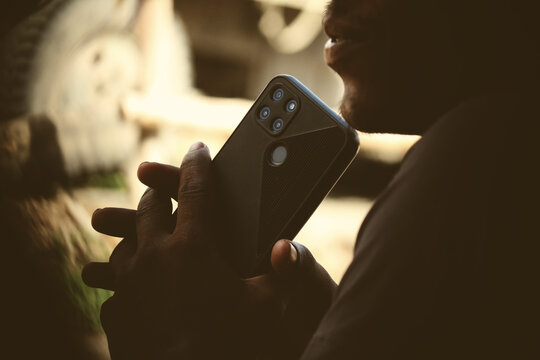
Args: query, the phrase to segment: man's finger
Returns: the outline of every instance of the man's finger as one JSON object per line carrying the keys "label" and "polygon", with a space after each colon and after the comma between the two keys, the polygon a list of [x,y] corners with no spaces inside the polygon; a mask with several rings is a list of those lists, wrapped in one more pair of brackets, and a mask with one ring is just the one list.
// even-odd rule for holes
{"label": "man's finger", "polygon": [[317,284],[324,288],[332,289],[336,287],[336,284],[326,271],[316,260],[311,253],[306,247],[299,243],[286,240],[280,240],[273,247],[271,255],[271,262],[273,270],[281,277],[287,281],[293,284],[298,280],[308,287],[311,284]]}
{"label": "man's finger", "polygon": [[137,237],[126,237],[119,242],[113,250],[110,256],[109,261],[111,268],[114,273],[118,275],[124,269],[128,268],[131,261],[136,252],[137,248]]}
{"label": "man's finger", "polygon": [[118,237],[124,237],[131,236],[135,231],[135,224],[136,214],[135,210],[119,208],[105,208],[101,209],[97,209],[92,216],[92,227],[99,232],[108,235]]}
{"label": "man's finger", "polygon": [[170,165],[146,162],[141,164],[138,169],[137,175],[140,181],[149,187],[165,193],[173,199],[177,200],[180,175],[180,168]]}
{"label": "man's finger", "polygon": [[175,231],[182,234],[199,235],[204,231],[203,221],[209,216],[208,207],[210,184],[210,174],[211,160],[208,148],[204,144],[199,142],[192,145],[189,152],[185,156],[181,166],[180,181],[178,191],[178,201],[177,224]]}
{"label": "man's finger", "polygon": [[110,290],[114,290],[114,283],[115,281],[113,272],[110,263],[101,263],[93,262],[88,264],[83,268],[82,273],[82,279],[84,283],[88,286],[96,288],[100,288]]}
{"label": "man's finger", "polygon": [[171,233],[172,215],[172,205],[169,196],[150,188],[145,192],[140,201],[137,210],[136,217],[137,239],[139,247],[146,246],[160,239],[160,235]]}
{"label": "man's finger", "polygon": [[284,276],[290,273],[294,268],[298,267],[299,258],[298,251],[290,240],[281,239],[273,246],[271,256],[271,262],[272,268],[278,275]]}

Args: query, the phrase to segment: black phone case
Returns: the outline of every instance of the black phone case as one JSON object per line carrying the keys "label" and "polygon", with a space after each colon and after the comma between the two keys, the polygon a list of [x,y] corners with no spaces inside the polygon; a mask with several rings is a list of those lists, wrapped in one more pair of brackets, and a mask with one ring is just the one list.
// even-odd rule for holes
{"label": "black phone case", "polygon": [[[221,220],[220,237],[220,247],[230,263],[241,276],[251,276],[265,271],[269,265],[269,254],[274,243],[281,238],[293,239],[348,166],[357,153],[359,142],[357,134],[349,125],[297,80],[290,75],[279,75],[271,80],[213,161],[213,168],[217,182],[217,192],[220,202],[219,216]],[[287,158],[281,166],[275,166],[270,162],[271,153],[276,146],[284,146],[287,150]],[[275,133],[271,127],[277,117],[284,119],[281,131]],[[291,115],[285,108],[291,99],[297,102],[297,109]],[[282,99],[277,101],[271,97],[277,88],[285,90]],[[261,120],[260,113],[266,105],[272,114],[265,120]]]}

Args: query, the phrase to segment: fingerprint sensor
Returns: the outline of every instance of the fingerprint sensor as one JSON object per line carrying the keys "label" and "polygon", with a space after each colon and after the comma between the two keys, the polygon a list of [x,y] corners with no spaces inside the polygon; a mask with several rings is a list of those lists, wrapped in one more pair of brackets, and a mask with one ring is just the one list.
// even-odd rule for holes
{"label": "fingerprint sensor", "polygon": [[287,156],[287,150],[284,145],[279,145],[273,150],[271,154],[270,159],[271,164],[275,166],[279,166],[283,164],[286,160]]}

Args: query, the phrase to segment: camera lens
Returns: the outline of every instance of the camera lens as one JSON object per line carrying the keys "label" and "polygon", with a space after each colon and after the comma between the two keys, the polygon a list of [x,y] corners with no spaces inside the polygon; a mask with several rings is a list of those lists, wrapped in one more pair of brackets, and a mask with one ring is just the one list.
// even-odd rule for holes
{"label": "camera lens", "polygon": [[284,123],[284,121],[280,118],[279,118],[275,120],[272,125],[272,130],[275,132],[279,132],[283,129]]}
{"label": "camera lens", "polygon": [[271,111],[270,113],[270,108],[267,106],[266,106],[262,108],[259,113],[259,117],[261,120],[265,120],[269,118]]}
{"label": "camera lens", "polygon": [[288,102],[286,106],[286,111],[290,113],[294,112],[297,108],[298,104],[296,100],[293,99]]}
{"label": "camera lens", "polygon": [[280,88],[279,88],[275,90],[272,96],[272,97],[274,101],[279,101],[283,98],[284,94],[284,90]]}

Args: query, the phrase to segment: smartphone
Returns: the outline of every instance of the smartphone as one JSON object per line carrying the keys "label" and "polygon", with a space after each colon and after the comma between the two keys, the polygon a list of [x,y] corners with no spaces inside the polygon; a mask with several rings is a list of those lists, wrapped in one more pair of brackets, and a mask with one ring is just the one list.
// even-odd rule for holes
{"label": "smartphone", "polygon": [[348,124],[295,78],[289,75],[278,75],[270,81],[228,140],[213,160],[213,168],[219,205],[218,216],[220,220],[220,248],[234,269],[243,277],[260,274],[269,269],[271,249],[276,241],[283,238],[292,240],[341,176],[356,155],[359,145],[358,134]]}

